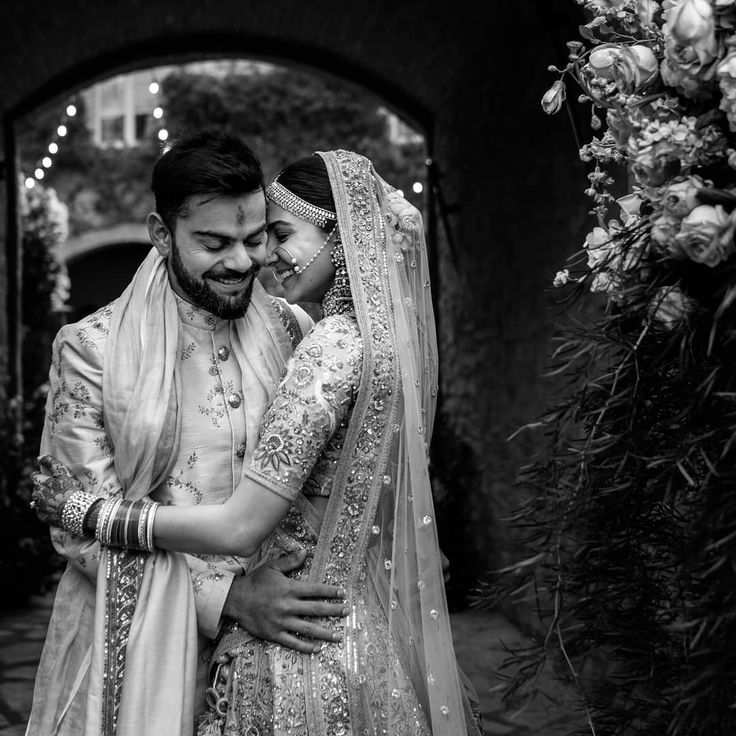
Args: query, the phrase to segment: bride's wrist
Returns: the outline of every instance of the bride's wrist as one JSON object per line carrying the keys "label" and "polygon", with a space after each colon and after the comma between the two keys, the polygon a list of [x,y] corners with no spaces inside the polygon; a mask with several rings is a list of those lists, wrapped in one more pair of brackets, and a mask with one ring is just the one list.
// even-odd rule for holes
{"label": "bride's wrist", "polygon": [[104,501],[102,498],[97,498],[93,504],[90,507],[84,519],[83,526],[83,536],[87,538],[94,538],[101,507]]}
{"label": "bride's wrist", "polygon": [[154,551],[153,533],[155,513],[160,503],[141,500],[134,501],[115,496],[103,501],[94,510],[94,536],[103,544],[107,546],[120,547],[150,552]]}

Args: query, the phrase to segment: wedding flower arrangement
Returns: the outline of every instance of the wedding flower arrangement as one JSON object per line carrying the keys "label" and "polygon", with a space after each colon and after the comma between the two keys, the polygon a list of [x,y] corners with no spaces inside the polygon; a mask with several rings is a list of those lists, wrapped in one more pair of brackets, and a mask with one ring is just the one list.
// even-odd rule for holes
{"label": "wedding flower arrangement", "polygon": [[545,432],[544,451],[521,474],[529,498],[514,516],[532,555],[505,572],[486,589],[486,601],[534,599],[544,623],[536,645],[509,658],[506,696],[513,699],[535,691],[539,672],[551,659],[578,693],[584,734],[718,735],[736,732],[736,240],[736,0],[577,0],[588,22],[580,27],[580,40],[569,41],[567,66],[550,68],[558,77],[541,99],[544,111],[553,114],[576,99],[591,110],[591,138],[579,151],[587,167],[592,226],[581,247],[553,278],[565,301],[584,307],[559,337],[550,372],[566,379],[564,397],[533,425]]}

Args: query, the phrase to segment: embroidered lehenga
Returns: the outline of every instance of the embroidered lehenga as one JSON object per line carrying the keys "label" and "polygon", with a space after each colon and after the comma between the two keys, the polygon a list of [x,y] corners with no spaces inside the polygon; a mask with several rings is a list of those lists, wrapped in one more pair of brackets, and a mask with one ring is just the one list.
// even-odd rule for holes
{"label": "embroidered lehenga", "polygon": [[[346,591],[350,614],[342,624],[343,642],[325,645],[317,655],[305,655],[252,637],[235,625],[224,633],[214,654],[210,712],[200,724],[199,734],[321,736],[370,734],[454,736],[479,733],[459,677],[452,646],[427,468],[427,455],[437,391],[436,346],[423,234],[419,213],[378,177],[367,159],[343,150],[322,154],[329,173],[352,293],[352,307],[347,314],[326,314],[298,346],[262,423],[258,446],[246,474],[293,501],[289,511],[271,538],[263,554],[305,548],[310,552],[300,578],[337,585]],[[309,498],[314,496],[329,496],[323,519]]]}

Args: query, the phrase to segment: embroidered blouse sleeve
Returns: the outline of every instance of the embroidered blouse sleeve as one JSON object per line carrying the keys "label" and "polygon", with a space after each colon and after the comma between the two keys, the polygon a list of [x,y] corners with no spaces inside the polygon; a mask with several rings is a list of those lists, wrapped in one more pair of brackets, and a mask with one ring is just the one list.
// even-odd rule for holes
{"label": "embroidered blouse sleeve", "polygon": [[286,366],[286,372],[272,403],[264,415],[259,432],[259,441],[245,474],[284,498],[291,500],[296,497],[309,477],[316,462],[329,440],[348,414],[357,393],[362,365],[362,344],[354,318],[347,316],[335,316],[323,320],[316,325],[299,345]]}

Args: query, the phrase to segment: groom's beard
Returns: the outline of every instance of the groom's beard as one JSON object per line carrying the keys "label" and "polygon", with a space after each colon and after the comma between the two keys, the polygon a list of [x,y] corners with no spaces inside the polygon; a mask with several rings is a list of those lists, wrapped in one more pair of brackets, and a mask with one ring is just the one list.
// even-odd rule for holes
{"label": "groom's beard", "polygon": [[[225,270],[204,272],[203,278],[199,279],[188,271],[182,261],[175,241],[172,245],[172,257],[171,261],[172,269],[180,287],[194,304],[222,319],[230,320],[242,317],[250,304],[254,282],[261,266],[255,262],[245,274],[232,272]],[[210,287],[204,278],[215,278],[228,275],[233,276],[243,276],[249,279],[241,292],[232,296],[226,297],[219,294]]]}

